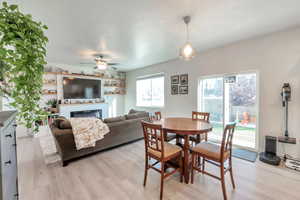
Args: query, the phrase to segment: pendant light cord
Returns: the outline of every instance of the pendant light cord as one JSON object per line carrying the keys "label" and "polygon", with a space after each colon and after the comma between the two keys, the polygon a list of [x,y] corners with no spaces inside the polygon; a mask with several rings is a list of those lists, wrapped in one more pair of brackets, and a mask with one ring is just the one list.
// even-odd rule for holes
{"label": "pendant light cord", "polygon": [[186,35],[187,33],[186,37],[186,41],[189,42],[189,31],[188,22],[186,25]]}

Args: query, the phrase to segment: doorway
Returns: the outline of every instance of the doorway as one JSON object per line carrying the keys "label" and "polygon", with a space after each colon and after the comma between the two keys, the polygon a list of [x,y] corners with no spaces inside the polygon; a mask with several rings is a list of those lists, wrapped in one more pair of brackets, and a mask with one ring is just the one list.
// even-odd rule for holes
{"label": "doorway", "polygon": [[240,74],[222,75],[218,76],[204,77],[199,80],[198,91],[198,110],[210,113],[210,121],[213,126],[213,131],[208,136],[209,140],[216,142],[221,142],[224,126],[229,123],[236,123],[236,127],[233,141],[233,145],[253,150],[256,150],[258,145],[257,136],[258,106],[257,100],[258,98],[257,73],[242,73]]}

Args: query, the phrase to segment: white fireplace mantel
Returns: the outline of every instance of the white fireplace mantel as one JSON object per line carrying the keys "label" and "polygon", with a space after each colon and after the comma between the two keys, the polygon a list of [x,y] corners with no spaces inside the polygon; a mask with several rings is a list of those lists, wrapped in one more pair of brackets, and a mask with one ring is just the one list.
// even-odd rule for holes
{"label": "white fireplace mantel", "polygon": [[108,104],[106,103],[91,103],[87,104],[60,104],[59,107],[59,113],[62,117],[63,116],[67,118],[70,118],[71,115],[69,114],[72,112],[80,111],[97,110],[102,110],[102,118],[108,118]]}

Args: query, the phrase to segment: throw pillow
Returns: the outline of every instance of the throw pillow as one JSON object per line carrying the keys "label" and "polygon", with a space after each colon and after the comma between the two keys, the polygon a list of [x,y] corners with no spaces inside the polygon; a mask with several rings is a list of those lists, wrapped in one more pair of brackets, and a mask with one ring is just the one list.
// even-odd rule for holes
{"label": "throw pillow", "polygon": [[139,112],[132,114],[125,115],[126,119],[129,119],[127,120],[131,119],[144,118],[149,117],[149,113],[144,111],[140,111],[142,112]]}
{"label": "throw pillow", "polygon": [[117,116],[119,117],[108,118],[104,119],[104,123],[109,123],[118,122],[126,120],[125,116]]}
{"label": "throw pillow", "polygon": [[65,119],[66,120],[62,120],[59,125],[59,128],[62,129],[72,129],[72,128],[71,124],[69,120]]}
{"label": "throw pillow", "polygon": [[130,109],[128,114],[133,114],[139,112],[141,111],[139,111],[134,109]]}

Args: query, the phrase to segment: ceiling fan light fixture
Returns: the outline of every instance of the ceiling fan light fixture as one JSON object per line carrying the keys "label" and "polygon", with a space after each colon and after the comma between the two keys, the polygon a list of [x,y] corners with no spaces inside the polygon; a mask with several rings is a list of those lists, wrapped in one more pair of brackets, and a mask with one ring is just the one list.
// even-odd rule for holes
{"label": "ceiling fan light fixture", "polygon": [[99,70],[106,70],[107,68],[107,62],[103,61],[102,58],[96,58],[95,61],[96,61],[96,65]]}
{"label": "ceiling fan light fixture", "polygon": [[96,65],[99,70],[106,70],[107,68],[107,63],[101,60],[96,60]]}
{"label": "ceiling fan light fixture", "polygon": [[180,58],[184,59],[185,60],[191,60],[196,54],[196,53],[195,49],[194,49],[189,41],[189,30],[188,25],[191,19],[191,17],[190,16],[186,16],[182,18],[184,19],[183,20],[186,25],[186,30],[187,36],[185,45],[181,48],[180,49],[180,55],[179,53]]}

